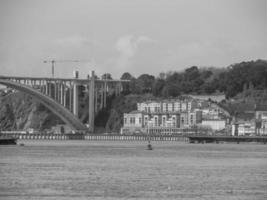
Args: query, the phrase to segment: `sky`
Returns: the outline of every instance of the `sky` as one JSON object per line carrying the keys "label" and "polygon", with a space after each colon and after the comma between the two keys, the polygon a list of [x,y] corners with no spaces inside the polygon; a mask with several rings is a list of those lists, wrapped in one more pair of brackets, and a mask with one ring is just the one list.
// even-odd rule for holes
{"label": "sky", "polygon": [[[93,69],[100,76],[105,73],[111,73],[113,78],[120,78],[124,72],[128,72],[137,77],[141,74],[146,73],[157,76],[160,72],[180,71],[192,66],[205,66],[226,67],[234,63],[260,59],[267,59],[267,0],[144,0],[38,0],[0,0],[0,75],[17,76],[51,77],[51,64],[43,62],[47,60],[56,60],[55,71],[55,77],[73,77],[73,71],[78,70],[81,78],[85,78]],[[78,59],[82,62],[68,62]]]}

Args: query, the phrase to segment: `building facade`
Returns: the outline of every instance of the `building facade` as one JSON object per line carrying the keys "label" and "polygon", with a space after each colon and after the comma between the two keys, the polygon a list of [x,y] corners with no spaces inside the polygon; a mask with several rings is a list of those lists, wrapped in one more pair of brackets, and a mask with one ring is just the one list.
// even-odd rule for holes
{"label": "building facade", "polygon": [[161,130],[178,129],[189,128],[195,126],[201,122],[202,116],[202,111],[197,109],[197,102],[194,100],[164,100],[162,101],[150,101],[142,102],[137,104],[137,110],[129,113],[124,113],[123,122],[123,126],[121,130],[122,133],[127,133],[131,132],[134,133],[143,132],[145,133],[148,129],[159,130],[158,133]]}
{"label": "building facade", "polygon": [[196,100],[189,99],[187,100],[182,100],[176,99],[178,100],[173,99],[172,100],[154,101],[149,101],[138,103],[137,104],[137,110],[140,111],[150,113],[169,113],[182,112],[186,112],[193,111],[197,106],[198,105]]}

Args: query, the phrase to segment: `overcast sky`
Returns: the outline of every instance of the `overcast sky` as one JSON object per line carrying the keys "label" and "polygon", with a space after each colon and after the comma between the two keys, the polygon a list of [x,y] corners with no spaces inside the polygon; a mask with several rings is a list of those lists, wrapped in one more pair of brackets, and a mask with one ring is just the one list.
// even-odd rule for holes
{"label": "overcast sky", "polygon": [[51,65],[43,63],[44,60],[88,60],[88,63],[56,63],[55,72],[56,77],[72,77],[74,68],[80,71],[82,77],[86,77],[90,70],[95,70],[99,76],[105,72],[111,73],[114,78],[119,78],[123,72],[129,72],[136,76],[145,73],[156,75],[163,71],[178,71],[194,65],[199,66],[209,66],[224,67],[237,62],[260,59],[267,59],[267,0],[156,0],[31,0],[0,0],[0,75],[27,76],[51,76]]}

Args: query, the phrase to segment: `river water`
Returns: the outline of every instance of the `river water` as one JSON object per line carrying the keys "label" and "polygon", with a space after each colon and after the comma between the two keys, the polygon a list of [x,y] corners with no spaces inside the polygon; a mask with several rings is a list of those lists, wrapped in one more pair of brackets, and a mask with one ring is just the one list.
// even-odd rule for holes
{"label": "river water", "polygon": [[267,199],[267,145],[259,144],[188,144],[180,142],[152,142],[154,149],[150,151],[146,150],[146,142],[133,142],[77,141],[27,141],[18,141],[26,146],[0,146],[0,199],[6,200],[37,199],[43,200],[62,199],[188,199],[198,199],[223,200],[241,199],[250,200]]}

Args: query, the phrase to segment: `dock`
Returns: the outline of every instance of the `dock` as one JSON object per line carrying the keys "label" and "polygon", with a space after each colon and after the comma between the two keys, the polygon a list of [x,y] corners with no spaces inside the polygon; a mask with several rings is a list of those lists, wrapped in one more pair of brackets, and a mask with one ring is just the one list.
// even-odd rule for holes
{"label": "dock", "polygon": [[266,144],[267,142],[267,136],[188,136],[189,142],[190,143],[216,143],[229,142],[233,142],[238,144],[241,142],[255,142],[262,143]]}

